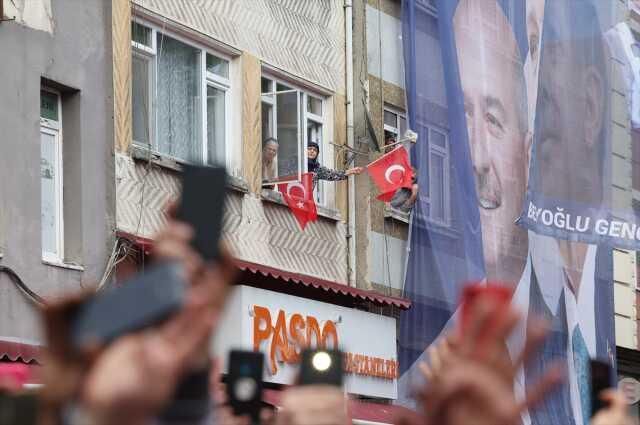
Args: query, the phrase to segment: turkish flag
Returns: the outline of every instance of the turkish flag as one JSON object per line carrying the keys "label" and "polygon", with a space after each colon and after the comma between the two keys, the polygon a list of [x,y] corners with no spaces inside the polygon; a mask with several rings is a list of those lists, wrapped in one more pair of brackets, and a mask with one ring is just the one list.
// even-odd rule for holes
{"label": "turkish flag", "polygon": [[389,202],[396,191],[400,188],[411,188],[413,183],[414,174],[410,164],[407,151],[403,146],[398,146],[397,148],[374,161],[367,166],[367,170],[382,194],[376,198],[384,202]]}
{"label": "turkish flag", "polygon": [[295,181],[278,184],[278,189],[303,230],[308,222],[317,220],[317,210],[313,196],[313,173],[303,173],[301,182]]}

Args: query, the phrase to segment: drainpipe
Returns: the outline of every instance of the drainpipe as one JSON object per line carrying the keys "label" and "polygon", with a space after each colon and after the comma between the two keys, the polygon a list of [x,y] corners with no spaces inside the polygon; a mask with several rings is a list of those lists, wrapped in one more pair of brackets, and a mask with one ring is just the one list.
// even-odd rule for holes
{"label": "drainpipe", "polygon": [[[347,113],[346,117],[347,129],[347,146],[354,149],[354,114],[353,99],[354,95],[353,84],[353,4],[352,0],[345,0],[344,6],[345,14],[345,31],[346,53],[346,99]],[[349,266],[349,286],[356,286],[356,234],[355,211],[355,176],[350,176],[348,182],[348,232],[349,238],[348,242]]]}

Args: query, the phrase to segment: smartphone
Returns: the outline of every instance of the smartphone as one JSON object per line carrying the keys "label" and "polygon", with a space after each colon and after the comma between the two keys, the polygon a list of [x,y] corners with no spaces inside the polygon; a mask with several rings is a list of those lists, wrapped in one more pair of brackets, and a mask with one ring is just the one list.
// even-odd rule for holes
{"label": "smartphone", "polygon": [[38,411],[38,399],[35,393],[30,392],[28,393],[0,393],[0,425],[34,425],[37,423]]}
{"label": "smartphone", "polygon": [[604,402],[600,397],[602,391],[612,387],[612,370],[609,364],[605,362],[596,360],[590,360],[590,385],[591,407],[591,417],[598,413],[599,410],[608,407],[608,403]]}
{"label": "smartphone", "polygon": [[512,298],[513,292],[512,288],[503,284],[491,283],[482,284],[480,283],[469,284],[463,289],[461,303],[461,315],[459,328],[462,336],[467,333],[471,325],[471,320],[473,311],[477,302],[481,300],[493,301],[496,305],[498,310],[506,310],[510,304]]}
{"label": "smartphone", "polygon": [[156,265],[126,281],[121,286],[100,293],[80,306],[74,316],[71,326],[71,341],[74,346],[81,348],[90,344],[105,344],[122,335],[154,325],[164,320],[181,308],[185,296],[186,284],[181,274],[180,266],[176,263],[168,262]]}
{"label": "smartphone", "polygon": [[183,183],[181,200],[177,212],[177,218],[192,225],[195,233],[192,243],[193,247],[207,260],[214,260],[219,258],[219,241],[221,232],[226,190],[226,171],[224,167],[193,166],[185,165],[183,171]]}
{"label": "smartphone", "polygon": [[340,387],[343,385],[343,377],[344,373],[343,366],[343,353],[338,350],[303,350],[299,378],[299,385],[311,385],[322,384]]}
{"label": "smartphone", "polygon": [[229,353],[228,362],[228,368],[227,383],[226,387],[229,403],[233,410],[235,415],[239,416],[244,415],[251,417],[253,423],[259,423],[262,399],[263,381],[264,356],[261,352],[233,350]]}

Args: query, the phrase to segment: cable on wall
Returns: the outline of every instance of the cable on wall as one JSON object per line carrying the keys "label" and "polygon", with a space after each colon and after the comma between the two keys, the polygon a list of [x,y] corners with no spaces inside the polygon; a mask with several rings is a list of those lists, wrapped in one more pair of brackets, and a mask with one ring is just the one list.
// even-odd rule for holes
{"label": "cable on wall", "polygon": [[29,286],[25,284],[16,272],[12,269],[6,266],[0,265],[0,273],[5,273],[9,278],[27,297],[30,301],[39,306],[47,305],[46,300],[33,291]]}

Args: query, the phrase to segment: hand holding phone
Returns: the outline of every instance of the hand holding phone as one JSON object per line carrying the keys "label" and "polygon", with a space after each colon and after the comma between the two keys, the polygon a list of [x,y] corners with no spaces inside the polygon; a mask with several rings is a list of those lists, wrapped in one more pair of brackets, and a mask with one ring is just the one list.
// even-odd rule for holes
{"label": "hand holding phone", "polygon": [[233,350],[229,353],[228,364],[228,381],[226,386],[229,403],[233,410],[235,415],[239,416],[246,415],[252,418],[253,423],[259,423],[262,399],[264,356],[261,352]]}
{"label": "hand holding phone", "polygon": [[343,353],[338,350],[304,350],[302,354],[302,359],[299,377],[299,385],[314,385],[321,384],[341,387],[343,384],[344,367],[343,364]]}
{"label": "hand holding phone", "polygon": [[215,260],[219,258],[219,240],[221,235],[226,189],[226,171],[224,167],[210,167],[185,165],[183,171],[183,181],[182,194],[176,215],[178,219],[193,226],[195,233],[192,243],[193,247],[207,260]]}

